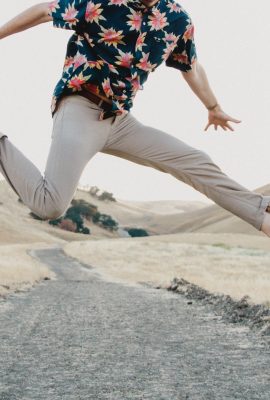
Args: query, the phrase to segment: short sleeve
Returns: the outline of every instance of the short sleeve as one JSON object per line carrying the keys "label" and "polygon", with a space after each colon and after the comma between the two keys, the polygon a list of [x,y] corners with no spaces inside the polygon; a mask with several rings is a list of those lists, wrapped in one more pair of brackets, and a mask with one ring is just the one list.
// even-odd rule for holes
{"label": "short sleeve", "polygon": [[53,26],[59,28],[68,29],[78,31],[80,27],[85,21],[85,15],[87,4],[87,0],[54,0],[49,3],[49,10],[48,14],[53,18]]}
{"label": "short sleeve", "polygon": [[[197,54],[194,37],[194,25],[188,14],[186,14],[187,18],[185,18],[185,22],[181,21],[180,31],[182,31],[177,42],[177,44],[166,60],[166,65],[177,69],[181,71],[186,72],[192,69],[192,65],[197,58]],[[179,36],[179,28],[177,32]]]}

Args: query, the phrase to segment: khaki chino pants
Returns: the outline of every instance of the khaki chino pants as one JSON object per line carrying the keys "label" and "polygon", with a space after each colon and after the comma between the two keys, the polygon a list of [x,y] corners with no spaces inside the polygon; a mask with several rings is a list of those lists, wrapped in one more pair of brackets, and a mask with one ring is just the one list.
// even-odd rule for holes
{"label": "khaki chino pants", "polygon": [[257,230],[261,229],[265,210],[270,201],[270,196],[265,196],[252,192],[227,176],[212,160],[205,152],[194,148],[173,136],[138,122],[131,113],[99,121],[100,107],[84,97],[76,94],[64,97],[53,117],[53,128],[51,138],[51,144],[44,175],[12,144],[7,135],[0,133],[0,171],[23,202],[27,206],[42,219],[52,219],[62,216],[68,208],[77,188],[82,173],[89,160],[98,152],[114,155],[169,174],[191,186],[211,199],[217,204],[254,226]]}

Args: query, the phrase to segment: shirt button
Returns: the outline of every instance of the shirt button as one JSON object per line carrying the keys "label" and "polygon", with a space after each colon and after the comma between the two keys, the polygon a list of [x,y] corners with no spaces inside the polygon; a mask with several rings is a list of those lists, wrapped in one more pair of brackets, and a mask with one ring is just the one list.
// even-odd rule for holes
{"label": "shirt button", "polygon": [[146,22],[143,22],[144,27],[146,24]]}

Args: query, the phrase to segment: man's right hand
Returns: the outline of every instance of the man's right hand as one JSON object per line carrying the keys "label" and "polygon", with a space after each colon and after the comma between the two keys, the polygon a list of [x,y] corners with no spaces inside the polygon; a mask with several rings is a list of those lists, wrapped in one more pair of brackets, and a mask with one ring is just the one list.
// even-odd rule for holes
{"label": "man's right hand", "polygon": [[219,105],[217,105],[217,107],[213,110],[209,111],[208,116],[208,123],[206,127],[205,126],[205,131],[207,131],[210,126],[214,125],[215,130],[217,130],[219,125],[225,132],[228,129],[232,131],[234,131],[233,127],[229,124],[229,122],[240,123],[241,121],[237,119],[231,117],[223,111]]}

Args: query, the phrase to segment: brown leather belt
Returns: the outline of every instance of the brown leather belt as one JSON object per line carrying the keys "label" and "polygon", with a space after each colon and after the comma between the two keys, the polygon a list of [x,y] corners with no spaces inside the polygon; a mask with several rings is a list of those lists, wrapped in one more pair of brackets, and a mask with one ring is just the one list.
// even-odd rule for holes
{"label": "brown leather belt", "polygon": [[106,101],[105,101],[97,95],[85,89],[80,90],[82,91],[77,92],[77,94],[82,96],[88,99],[96,104],[100,107],[105,111],[110,111],[111,109],[111,104]]}

